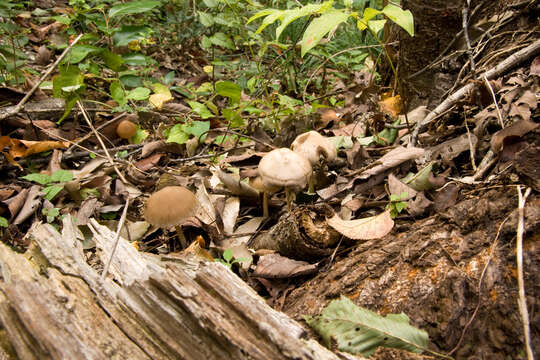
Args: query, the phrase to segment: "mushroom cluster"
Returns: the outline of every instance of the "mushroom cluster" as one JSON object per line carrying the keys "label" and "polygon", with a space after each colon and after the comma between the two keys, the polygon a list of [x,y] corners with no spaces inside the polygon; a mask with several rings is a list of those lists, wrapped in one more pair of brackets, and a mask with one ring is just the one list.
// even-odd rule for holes
{"label": "mushroom cluster", "polygon": [[195,215],[198,207],[198,201],[194,194],[186,188],[181,186],[167,186],[152,194],[147,200],[144,215],[146,220],[153,225],[162,228],[176,227],[177,235],[181,245],[185,250],[187,243],[181,227],[182,223],[190,217]]}

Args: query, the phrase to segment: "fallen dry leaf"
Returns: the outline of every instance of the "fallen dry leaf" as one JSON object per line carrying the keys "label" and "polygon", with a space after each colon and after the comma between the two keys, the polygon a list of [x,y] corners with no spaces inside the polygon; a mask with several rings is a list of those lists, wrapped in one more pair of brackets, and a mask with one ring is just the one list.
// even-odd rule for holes
{"label": "fallen dry leaf", "polygon": [[251,276],[265,278],[287,278],[311,274],[317,271],[317,266],[304,261],[294,260],[280,255],[276,253],[265,255],[260,257],[254,272]]}
{"label": "fallen dry leaf", "polygon": [[520,120],[512,125],[496,132],[491,139],[491,148],[496,154],[502,149],[503,145],[504,139],[511,136],[516,137],[520,137],[524,135],[530,131],[536,128],[540,124],[527,120]]}
{"label": "fallen dry leaf", "polygon": [[0,148],[9,148],[9,153],[13,158],[26,157],[30,155],[35,154],[54,149],[59,149],[66,148],[70,145],[68,142],[52,141],[35,141],[21,140],[13,138],[6,136],[0,136]]}
{"label": "fallen dry leaf", "polygon": [[397,96],[383,98],[383,100],[379,101],[379,105],[382,112],[389,115],[393,118],[397,118],[400,113],[401,113],[402,109],[402,100],[400,95],[395,95]]}
{"label": "fallen dry leaf", "polygon": [[364,240],[381,238],[390,232],[394,226],[394,222],[390,215],[390,211],[387,210],[378,215],[361,219],[351,220],[346,221],[341,219],[337,214],[328,220],[328,224],[337,231],[348,238],[356,240]]}
{"label": "fallen dry leaf", "polygon": [[394,167],[406,161],[417,158],[423,155],[424,149],[412,147],[410,148],[406,148],[399,146],[389,152],[380,158],[378,161],[380,164],[373,167],[362,172],[358,177],[360,179],[366,179],[373,175],[380,173],[386,170]]}
{"label": "fallen dry leaf", "polygon": [[400,199],[405,201],[411,199],[415,197],[417,193],[417,191],[400,181],[395,175],[391,174],[389,174],[388,179],[388,184],[390,193],[399,196],[403,193],[407,193],[408,194],[404,198],[400,198]]}

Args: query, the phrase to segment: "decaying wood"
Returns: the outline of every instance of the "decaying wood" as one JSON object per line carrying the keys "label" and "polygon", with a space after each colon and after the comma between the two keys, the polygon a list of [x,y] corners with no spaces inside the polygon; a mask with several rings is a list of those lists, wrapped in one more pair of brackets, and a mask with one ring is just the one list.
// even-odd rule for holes
{"label": "decaying wood", "polygon": [[[179,257],[177,262],[164,262],[158,257],[140,253],[124,239],[120,239],[110,270],[110,276],[102,282],[98,272],[87,263],[79,239],[82,235],[72,222],[71,218],[65,218],[62,234],[49,224],[36,224],[29,233],[35,245],[29,255],[18,254],[0,243],[0,320],[18,357],[24,359],[102,359],[106,358],[147,359],[338,359],[336,355],[312,340],[303,339],[304,331],[300,325],[283,314],[272,309],[250,288],[232,272],[219,263],[204,262],[194,257]],[[105,263],[112,248],[114,233],[92,219],[89,224],[101,263]]]}

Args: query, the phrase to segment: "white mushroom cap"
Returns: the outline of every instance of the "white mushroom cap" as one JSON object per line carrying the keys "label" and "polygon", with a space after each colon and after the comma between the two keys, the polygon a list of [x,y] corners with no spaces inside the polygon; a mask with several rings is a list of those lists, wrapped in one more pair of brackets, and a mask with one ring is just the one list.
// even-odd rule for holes
{"label": "white mushroom cap", "polygon": [[297,136],[291,146],[292,150],[308,159],[312,165],[318,163],[322,154],[325,157],[327,162],[332,162],[337,156],[337,149],[327,138],[315,131],[310,131]]}
{"label": "white mushroom cap", "polygon": [[266,188],[277,187],[284,187],[294,191],[298,191],[304,188],[307,184],[312,174],[312,168],[310,163],[307,159],[287,148],[281,148],[272,151],[265,155],[261,160],[258,167],[258,171],[263,183]]}
{"label": "white mushroom cap", "polygon": [[162,228],[166,228],[176,226],[196,213],[198,202],[194,194],[186,188],[181,186],[167,186],[151,195],[147,201],[144,215],[146,220],[151,224]]}

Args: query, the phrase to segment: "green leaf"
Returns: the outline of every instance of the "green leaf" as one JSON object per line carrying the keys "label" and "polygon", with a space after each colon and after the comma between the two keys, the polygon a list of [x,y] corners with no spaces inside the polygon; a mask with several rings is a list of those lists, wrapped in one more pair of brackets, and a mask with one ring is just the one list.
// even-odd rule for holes
{"label": "green leaf", "polygon": [[429,180],[432,170],[434,163],[430,162],[415,175],[411,178],[406,181],[405,183],[416,191],[420,191],[429,190],[433,188],[433,184]]}
{"label": "green leaf", "polygon": [[111,83],[110,87],[110,91],[112,99],[114,100],[121,106],[125,105],[127,102],[125,91],[119,81],[116,81]]}
{"label": "green leaf", "polygon": [[121,55],[115,54],[113,53],[108,50],[103,50],[100,55],[104,62],[107,67],[116,72],[122,71],[124,60]]}
{"label": "green leaf", "polygon": [[173,142],[178,144],[182,144],[186,143],[189,138],[189,134],[185,132],[183,128],[184,124],[177,124],[170,128],[169,131],[166,142],[168,143]]}
{"label": "green leaf", "polygon": [[368,26],[373,32],[373,33],[377,34],[383,29],[385,25],[387,20],[372,20],[368,22]]}
{"label": "green leaf", "polygon": [[102,51],[102,49],[101,48],[89,45],[74,45],[72,48],[71,52],[71,56],[66,58],[62,63],[65,63],[76,64],[80,62],[85,59],[88,55],[92,53],[96,53]]}
{"label": "green leaf", "polygon": [[212,8],[217,6],[218,5],[218,1],[214,0],[203,0],[204,3],[207,7]]}
{"label": "green leaf", "polygon": [[44,187],[42,191],[45,193],[44,198],[50,201],[61,191],[63,190],[63,186],[59,185],[52,185],[50,186]]}
{"label": "green leaf", "polygon": [[293,111],[295,110],[295,107],[300,105],[303,103],[300,101],[295,99],[288,96],[279,94],[279,101],[280,105],[284,106]]}
{"label": "green leaf", "polygon": [[79,90],[81,93],[84,89],[84,74],[81,73],[78,67],[74,66],[68,66],[66,67],[61,67],[58,75],[53,78],[53,95],[58,98],[66,98],[73,92]]}
{"label": "green leaf", "polygon": [[246,23],[246,25],[257,19],[261,17],[263,17],[276,13],[281,13],[284,11],[277,9],[267,9],[260,11],[250,17]]}
{"label": "green leaf", "polygon": [[321,315],[314,317],[305,316],[305,321],[319,333],[328,347],[336,343],[339,350],[355,354],[359,353],[366,357],[373,354],[379,346],[391,348],[404,349],[416,353],[420,353],[427,348],[428,336],[426,332],[410,325],[408,316],[404,314],[391,314],[383,317],[369,310],[359,307],[346,297],[342,296],[339,300],[333,300],[323,311]]}
{"label": "green leaf", "polygon": [[298,18],[314,14],[320,11],[322,7],[326,5],[326,3],[321,4],[309,4],[300,8],[293,9],[284,11],[284,15],[281,20],[281,24],[276,29],[276,40],[279,40],[281,34],[286,27],[292,22],[298,19]]}
{"label": "green leaf", "polygon": [[413,16],[410,10],[404,10],[397,6],[392,4],[388,4],[381,12],[385,15],[398,25],[408,32],[410,36],[414,36],[414,21]]}
{"label": "green leaf", "polygon": [[234,255],[233,251],[229,248],[228,248],[224,251],[223,255],[223,259],[228,262],[231,263],[229,262],[233,259]]}
{"label": "green leaf", "polygon": [[188,104],[193,110],[196,113],[204,119],[210,118],[214,116],[207,107],[203,104],[196,101],[187,101]]}
{"label": "green leaf", "polygon": [[349,14],[338,10],[333,10],[322,15],[311,22],[304,33],[301,43],[301,55],[302,57],[310,50],[317,45],[324,36],[337,26],[348,20]]}
{"label": "green leaf", "polygon": [[225,48],[232,50],[235,50],[235,47],[230,37],[221,32],[218,32],[209,38],[212,44]]}
{"label": "green leaf", "polygon": [[51,176],[51,181],[54,182],[68,182],[73,180],[73,176],[72,172],[65,170],[56,170]]}
{"label": "green leaf", "polygon": [[149,133],[145,130],[138,128],[136,134],[129,140],[134,144],[139,144],[143,142],[149,135]]}
{"label": "green leaf", "polygon": [[0,227],[8,227],[9,223],[8,225],[8,220],[5,218],[1,216],[0,217]]}
{"label": "green leaf", "polygon": [[381,13],[379,10],[372,8],[369,7],[365,9],[364,12],[362,19],[365,23],[372,19],[376,16]]}
{"label": "green leaf", "polygon": [[214,20],[213,16],[207,13],[200,11],[198,11],[199,16],[199,20],[203,26],[208,27],[212,27],[210,26],[214,25]]}
{"label": "green leaf", "polygon": [[125,64],[135,66],[140,65],[144,66],[148,65],[147,57],[142,54],[138,53],[130,53],[132,54],[127,54],[122,56],[123,60]]}
{"label": "green leaf", "polygon": [[138,87],[126,93],[126,99],[138,101],[147,100],[151,92],[150,89],[143,87]]}
{"label": "green leaf", "polygon": [[44,185],[49,183],[52,182],[51,176],[50,176],[46,174],[37,173],[33,173],[20,177],[23,179],[30,181],[35,182],[41,185]]}
{"label": "green leaf", "polygon": [[282,19],[284,15],[284,11],[282,10],[273,10],[273,12],[267,16],[265,18],[262,23],[256,31],[255,34],[259,34],[260,33],[269,25],[270,25],[279,19]]}
{"label": "green leaf", "polygon": [[227,97],[231,100],[232,103],[237,103],[240,101],[241,93],[241,87],[238,85],[232,82],[228,81],[220,81],[216,83],[216,94]]}
{"label": "green leaf", "polygon": [[209,131],[210,127],[210,122],[208,121],[193,121],[189,123],[188,123],[183,126],[183,131],[194,136],[202,142],[203,142],[206,137],[206,133]]}
{"label": "green leaf", "polygon": [[146,12],[162,4],[160,1],[152,0],[142,0],[140,1],[135,1],[119,5],[114,6],[109,10],[108,14],[109,18],[112,18],[120,16],[135,14]]}
{"label": "green leaf", "polygon": [[132,41],[134,41],[149,38],[152,32],[151,28],[144,26],[124,26],[115,31],[113,37],[113,41],[116,46],[124,46],[128,45]]}
{"label": "green leaf", "polygon": [[232,128],[236,128],[241,127],[244,125],[244,121],[241,115],[241,111],[236,111],[232,109],[226,108],[222,110],[222,114],[229,123]]}

